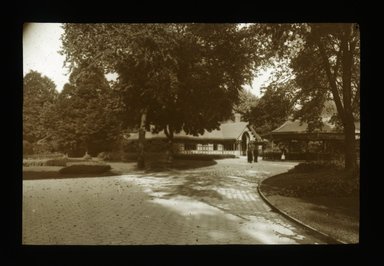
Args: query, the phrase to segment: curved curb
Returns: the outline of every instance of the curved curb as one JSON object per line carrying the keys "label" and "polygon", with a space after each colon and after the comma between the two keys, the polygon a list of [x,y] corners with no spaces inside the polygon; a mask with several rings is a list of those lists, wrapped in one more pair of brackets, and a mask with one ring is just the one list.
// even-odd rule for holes
{"label": "curved curb", "polygon": [[329,243],[327,244],[348,244],[348,243],[335,238],[330,236],[327,234],[320,231],[301,221],[293,217],[284,211],[283,211],[272,204],[262,192],[260,188],[262,184],[263,181],[273,176],[263,178],[258,184],[257,190],[259,194],[264,201],[266,203],[275,211],[292,221],[311,231],[322,238],[325,238]]}

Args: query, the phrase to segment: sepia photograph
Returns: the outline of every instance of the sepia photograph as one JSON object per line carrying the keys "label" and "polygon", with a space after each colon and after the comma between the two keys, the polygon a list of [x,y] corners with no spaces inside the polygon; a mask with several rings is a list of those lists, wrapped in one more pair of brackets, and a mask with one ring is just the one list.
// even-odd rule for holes
{"label": "sepia photograph", "polygon": [[29,22],[23,24],[22,187],[22,245],[92,245],[103,246],[194,245],[339,245],[360,244],[360,29],[357,23],[39,23]]}

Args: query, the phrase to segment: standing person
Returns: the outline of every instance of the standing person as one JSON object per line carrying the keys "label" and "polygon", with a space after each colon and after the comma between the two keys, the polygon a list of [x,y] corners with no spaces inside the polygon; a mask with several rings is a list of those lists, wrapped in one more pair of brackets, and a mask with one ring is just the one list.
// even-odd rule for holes
{"label": "standing person", "polygon": [[281,160],[284,161],[285,161],[286,155],[287,150],[285,149],[287,148],[283,147],[282,150]]}
{"label": "standing person", "polygon": [[248,147],[247,151],[247,155],[248,163],[252,163],[253,158],[252,157],[253,153],[251,144],[249,144]]}
{"label": "standing person", "polygon": [[254,145],[253,152],[253,156],[254,162],[258,162],[258,158],[259,154],[258,145]]}

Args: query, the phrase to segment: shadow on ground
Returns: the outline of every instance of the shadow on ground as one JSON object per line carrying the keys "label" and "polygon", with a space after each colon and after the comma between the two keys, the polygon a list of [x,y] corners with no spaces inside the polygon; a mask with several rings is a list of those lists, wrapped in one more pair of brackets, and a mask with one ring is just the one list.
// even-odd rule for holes
{"label": "shadow on ground", "polygon": [[207,167],[210,166],[216,165],[218,163],[214,160],[188,160],[176,159],[171,163],[169,163],[163,160],[155,161],[151,161],[147,162],[146,169],[145,168],[146,173],[158,172],[162,172],[174,170],[188,170]]}
{"label": "shadow on ground", "polygon": [[267,244],[278,243],[285,244],[314,242],[303,238],[290,225],[281,225],[264,217],[259,217],[251,221],[242,219],[224,212],[218,209],[188,197],[179,196],[168,199],[152,197],[145,187],[134,186],[129,178],[112,178],[60,180],[48,180],[44,182],[25,182],[23,197],[23,244],[67,244],[74,245],[78,244],[103,245],[145,245],[168,244],[183,245],[206,244]]}
{"label": "shadow on ground", "polygon": [[79,178],[94,178],[98,177],[115,176],[120,175],[117,173],[111,172],[109,171],[104,173],[96,174],[61,174],[57,171],[31,171],[25,170],[27,171],[23,171],[23,180],[30,180],[51,179],[58,179]]}
{"label": "shadow on ground", "polygon": [[[111,165],[112,169],[110,171],[98,174],[60,174],[59,171],[62,167],[48,166],[41,166],[23,167],[23,180],[53,179],[75,178],[96,177],[115,176],[124,174],[128,174],[140,171],[137,167],[135,162],[108,162],[107,164]],[[154,173],[159,173],[173,171],[179,171],[190,170],[212,166],[217,164],[217,162],[213,160],[206,160],[202,161],[196,160],[181,160],[175,159],[172,163],[168,163],[162,160],[149,160],[146,164],[146,168],[144,172],[149,174]]]}
{"label": "shadow on ground", "polygon": [[199,189],[195,188],[190,184],[186,183],[181,185],[175,186],[173,192],[170,193],[165,196],[168,197],[177,196],[181,195],[184,196],[202,198],[206,197],[211,198],[215,198],[221,200],[223,199],[222,195],[216,191],[212,189]]}
{"label": "shadow on ground", "polygon": [[110,163],[113,172],[122,176],[116,177],[52,180],[41,182],[23,182],[23,244],[101,244],[112,245],[201,244],[269,244],[318,243],[318,240],[299,228],[293,226],[265,208],[255,193],[258,180],[272,171],[281,172],[287,167],[269,163],[250,165],[243,159],[222,161],[197,161],[188,161],[176,160],[172,167],[161,167],[160,171],[154,171],[149,168],[145,171],[138,171],[134,163]]}

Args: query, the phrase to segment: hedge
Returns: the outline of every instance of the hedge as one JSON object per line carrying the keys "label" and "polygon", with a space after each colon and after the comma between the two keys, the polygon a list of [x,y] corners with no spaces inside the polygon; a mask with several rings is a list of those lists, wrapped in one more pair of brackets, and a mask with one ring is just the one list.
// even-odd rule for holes
{"label": "hedge", "polygon": [[45,165],[48,166],[66,166],[67,164],[67,160],[68,162],[67,158],[60,158],[56,159],[50,159],[45,162]]}
{"label": "hedge", "polygon": [[42,153],[38,154],[32,154],[23,156],[24,159],[55,159],[64,157],[64,154],[60,153]]}
{"label": "hedge", "polygon": [[138,156],[137,153],[130,153],[118,151],[114,152],[102,152],[98,154],[97,158],[106,161],[118,161],[129,162],[136,161]]}
{"label": "hedge", "polygon": [[[133,162],[137,160],[138,153],[131,153],[123,152],[103,152],[97,155],[98,159],[105,161],[116,161]],[[208,160],[219,159],[232,158],[236,158],[236,156],[232,154],[180,154],[176,153],[172,156],[176,159],[195,160]],[[160,160],[166,158],[166,152],[151,152],[145,151],[145,158],[148,160]]]}
{"label": "hedge", "polygon": [[[307,161],[322,160],[331,160],[333,159],[333,155],[329,153],[324,153],[304,152],[289,152],[285,154],[285,160],[303,160]],[[268,160],[281,160],[282,152],[264,152],[263,157],[263,159]]]}
{"label": "hedge", "polygon": [[23,165],[24,167],[37,166],[44,166],[47,160],[45,159],[23,159]]}
{"label": "hedge", "polygon": [[109,165],[94,165],[86,164],[88,165],[82,164],[75,164],[77,165],[73,165],[60,169],[59,172],[61,174],[94,174],[103,173],[108,171],[111,170],[111,166]]}
{"label": "hedge", "polygon": [[32,166],[66,166],[68,161],[68,159],[66,158],[58,158],[56,159],[23,159],[23,166],[27,167]]}
{"label": "hedge", "polygon": [[236,156],[232,154],[174,154],[174,159],[196,160],[210,160],[219,159],[232,158],[236,158]]}

